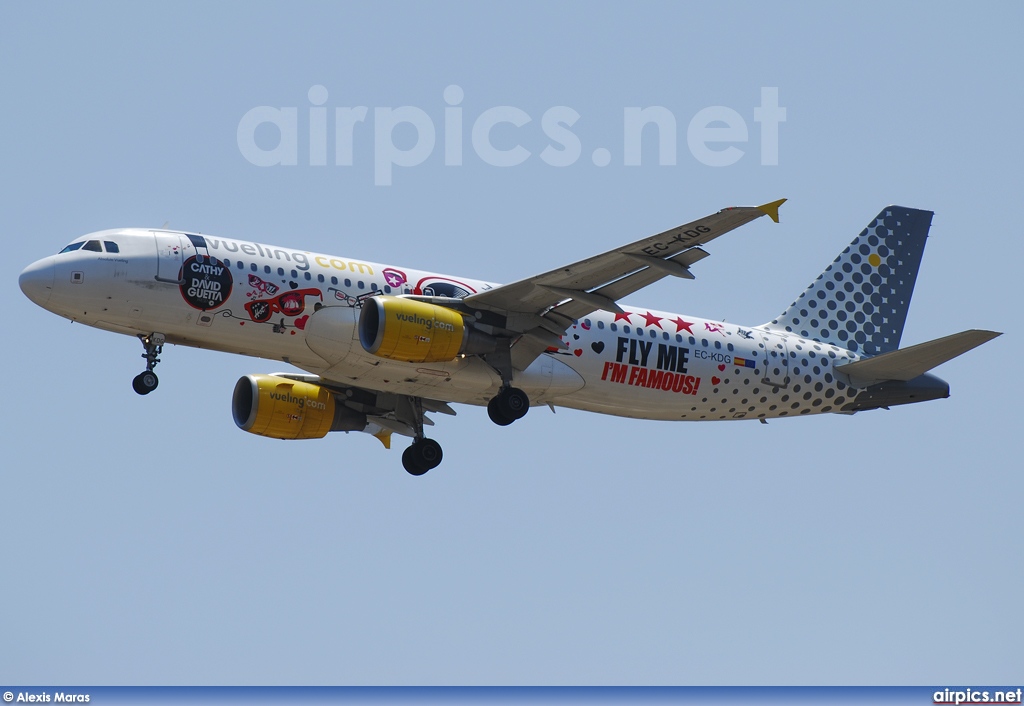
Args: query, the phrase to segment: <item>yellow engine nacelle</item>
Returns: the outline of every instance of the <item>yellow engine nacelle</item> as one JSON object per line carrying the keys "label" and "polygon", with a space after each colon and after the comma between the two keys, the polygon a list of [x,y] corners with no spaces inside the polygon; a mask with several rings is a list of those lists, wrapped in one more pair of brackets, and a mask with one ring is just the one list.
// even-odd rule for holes
{"label": "yellow engine nacelle", "polygon": [[278,439],[303,439],[322,438],[330,431],[362,431],[366,426],[366,417],[336,403],[332,391],[315,384],[269,375],[249,375],[238,379],[232,397],[232,415],[238,427],[251,433]]}
{"label": "yellow engine nacelle", "polygon": [[430,362],[447,362],[455,359],[459,354],[488,352],[495,348],[495,340],[489,336],[466,326],[460,313],[452,309],[411,299],[381,295],[364,300],[358,323],[360,342],[367,352],[388,359],[417,363]]}

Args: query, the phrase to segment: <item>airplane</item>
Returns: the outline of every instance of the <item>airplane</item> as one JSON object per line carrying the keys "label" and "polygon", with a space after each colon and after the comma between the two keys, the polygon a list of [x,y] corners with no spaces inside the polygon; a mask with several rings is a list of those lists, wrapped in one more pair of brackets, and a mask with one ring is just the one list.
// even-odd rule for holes
{"label": "airplane", "polygon": [[159,385],[154,370],[167,343],[283,361],[305,372],[245,375],[236,382],[230,402],[234,421],[243,431],[278,439],[319,439],[334,431],[370,433],[390,449],[393,433],[413,438],[402,457],[404,469],[417,477],[441,464],[442,446],[424,434],[432,413],[456,415],[451,403],[485,406],[492,422],[506,427],[540,404],[656,421],[759,420],[827,413],[847,414],[949,397],[949,385],[928,371],[1002,334],[972,329],[904,348],[899,347],[933,212],[898,206],[886,206],[788,308],[768,323],[742,326],[705,318],[621,305],[617,301],[667,276],[694,280],[691,267],[710,254],[704,247],[718,237],[765,215],[778,224],[781,200],[753,207],[733,207],[578,262],[506,285],[185,231],[139,228],[105,230],[78,237],[58,253],[32,263],[19,275],[20,288],[33,303],[73,321],[140,339],[147,368],[133,379],[134,392],[146,396]]}

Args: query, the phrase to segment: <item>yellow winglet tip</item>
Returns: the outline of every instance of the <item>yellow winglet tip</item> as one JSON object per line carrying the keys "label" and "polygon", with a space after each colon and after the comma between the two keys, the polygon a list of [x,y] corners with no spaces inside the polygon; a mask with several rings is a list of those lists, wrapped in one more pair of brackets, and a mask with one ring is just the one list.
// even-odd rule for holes
{"label": "yellow winglet tip", "polygon": [[391,449],[391,442],[392,432],[388,430],[382,430],[372,435],[379,440],[383,444],[386,449]]}
{"label": "yellow winglet tip", "polygon": [[769,216],[774,222],[779,223],[779,214],[778,216],[779,207],[788,200],[784,198],[779,200],[755,207],[765,214]]}

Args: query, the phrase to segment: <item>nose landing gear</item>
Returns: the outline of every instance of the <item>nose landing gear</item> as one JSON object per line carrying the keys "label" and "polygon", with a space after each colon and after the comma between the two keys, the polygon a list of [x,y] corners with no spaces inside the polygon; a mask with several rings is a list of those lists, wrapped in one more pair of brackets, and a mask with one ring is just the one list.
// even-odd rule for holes
{"label": "nose landing gear", "polygon": [[147,360],[146,370],[135,377],[132,383],[133,389],[140,395],[148,394],[157,388],[159,381],[153,370],[158,362],[160,362],[159,356],[162,351],[162,347],[165,341],[165,336],[160,333],[153,333],[149,335],[138,335],[145,349],[145,353],[141,356]]}

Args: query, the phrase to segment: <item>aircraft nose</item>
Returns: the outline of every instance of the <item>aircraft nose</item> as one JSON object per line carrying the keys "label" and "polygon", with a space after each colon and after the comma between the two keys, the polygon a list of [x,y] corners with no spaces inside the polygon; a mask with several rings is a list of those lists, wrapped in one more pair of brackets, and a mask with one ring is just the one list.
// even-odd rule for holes
{"label": "aircraft nose", "polygon": [[26,267],[19,276],[19,285],[24,294],[32,301],[41,307],[45,307],[53,291],[55,272],[55,268],[52,258],[45,258]]}

